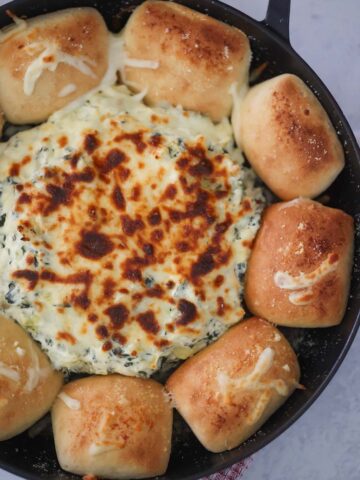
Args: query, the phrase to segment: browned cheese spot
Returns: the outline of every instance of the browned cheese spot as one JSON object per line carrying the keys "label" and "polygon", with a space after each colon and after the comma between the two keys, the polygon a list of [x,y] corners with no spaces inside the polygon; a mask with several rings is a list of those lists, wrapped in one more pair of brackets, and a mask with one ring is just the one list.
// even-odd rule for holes
{"label": "browned cheese spot", "polygon": [[192,265],[191,272],[191,277],[195,280],[209,273],[215,268],[216,264],[212,251],[209,249],[199,256],[196,262]]}
{"label": "browned cheese spot", "polygon": [[129,316],[129,311],[125,305],[121,303],[113,305],[105,310],[104,313],[110,317],[111,325],[114,329],[120,329],[123,327]]}
{"label": "browned cheese spot", "polygon": [[39,279],[39,273],[35,271],[24,269],[26,270],[18,270],[13,273],[13,277],[19,279],[24,279],[28,281],[29,283],[29,290],[33,290],[36,286]]}
{"label": "browned cheese spot", "polygon": [[116,186],[113,191],[112,195],[112,199],[114,203],[115,206],[120,210],[125,210],[126,206],[126,201],[121,189],[119,186]]}
{"label": "browned cheese spot", "polygon": [[124,133],[120,135],[116,136],[114,140],[117,142],[122,142],[123,140],[127,140],[133,143],[138,153],[143,153],[147,146],[143,139],[143,132],[136,132],[134,133]]}
{"label": "browned cheese spot", "polygon": [[137,316],[137,320],[140,325],[146,333],[156,334],[160,331],[160,327],[155,317],[154,313],[150,310],[143,313],[142,313]]}
{"label": "browned cheese spot", "polygon": [[59,340],[64,340],[72,345],[75,345],[77,341],[76,340],[74,337],[74,336],[67,332],[58,332],[57,336],[55,337]]}
{"label": "browned cheese spot", "polygon": [[86,152],[90,155],[100,146],[100,142],[96,135],[97,134],[92,133],[86,135],[84,141],[84,148]]}
{"label": "browned cheese spot", "polygon": [[133,219],[128,215],[122,215],[121,218],[122,228],[124,233],[129,236],[133,236],[134,235],[136,231],[143,229],[145,226],[144,222],[139,218]]}
{"label": "browned cheese spot", "polygon": [[105,175],[109,173],[116,168],[120,166],[123,162],[127,161],[126,155],[120,150],[116,148],[112,148],[107,154],[104,158],[99,158],[95,157],[94,162],[95,166],[99,169],[100,173]]}
{"label": "browned cheese spot", "polygon": [[98,338],[103,339],[108,337],[109,335],[108,329],[103,325],[99,325],[101,326],[96,327],[95,331],[98,337]]}
{"label": "browned cheese spot", "polygon": [[147,219],[149,223],[149,224],[153,226],[158,225],[161,223],[161,218],[162,220],[161,214],[159,208],[155,207],[155,208],[151,210],[151,211],[148,215]]}
{"label": "browned cheese spot", "polygon": [[103,284],[103,294],[105,298],[109,298],[113,296],[115,292],[116,286],[116,284],[113,279],[109,277],[109,278],[106,279]]}
{"label": "browned cheese spot", "polygon": [[108,254],[114,249],[114,245],[112,241],[106,235],[96,231],[81,231],[81,239],[76,245],[77,251],[83,256],[89,259],[93,260],[97,260],[103,257]]}
{"label": "browned cheese spot", "polygon": [[110,349],[111,351],[112,346],[112,342],[108,340],[109,341],[104,342],[103,347],[102,345],[102,350],[105,352],[109,351]]}
{"label": "browned cheese spot", "polygon": [[184,299],[180,299],[178,306],[181,316],[177,319],[176,324],[179,325],[183,326],[187,325],[193,321],[194,321],[197,315],[197,311],[196,306],[192,303]]}

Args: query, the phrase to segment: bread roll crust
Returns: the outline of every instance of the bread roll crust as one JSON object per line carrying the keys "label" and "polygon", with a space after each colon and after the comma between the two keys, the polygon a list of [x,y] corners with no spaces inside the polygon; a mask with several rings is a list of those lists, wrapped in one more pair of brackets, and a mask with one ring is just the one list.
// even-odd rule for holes
{"label": "bread roll crust", "polygon": [[253,168],[272,191],[281,199],[288,200],[301,196],[311,198],[317,196],[329,186],[344,167],[344,152],[335,131],[325,111],[315,96],[300,78],[291,74],[283,74],[252,87],[245,97],[239,112],[232,120],[237,143],[241,146]]}
{"label": "bread roll crust", "polygon": [[137,91],[147,88],[146,101],[152,105],[162,101],[210,115],[213,120],[218,121],[231,113],[232,97],[229,90],[233,82],[246,83],[250,59],[250,49],[249,42],[245,34],[239,30],[205,15],[173,2],[151,0],[145,2],[136,9],[128,21],[124,31],[125,50],[128,57],[159,62],[157,69],[125,67],[125,82]]}
{"label": "bread roll crust", "polygon": [[63,382],[63,377],[60,373],[53,370],[46,356],[32,339],[27,335],[23,329],[10,319],[0,315],[0,440],[6,440],[24,431],[44,415],[50,408]]}
{"label": "bread roll crust", "polygon": [[90,474],[113,478],[143,478],[163,474],[167,467],[171,448],[172,410],[169,402],[165,395],[163,387],[155,381],[115,375],[93,376],[74,381],[64,386],[62,393],[66,394],[65,401],[58,397],[52,410],[53,429],[58,460],[63,469],[81,475]]}
{"label": "bread roll crust", "polygon": [[181,365],[169,378],[166,387],[172,396],[175,406],[191,428],[203,446],[214,453],[234,448],[253,434],[288,397],[296,387],[299,379],[300,371],[296,356],[286,339],[276,328],[266,321],[256,318],[250,318],[233,327],[214,343]]}
{"label": "bread roll crust", "polygon": [[350,283],[353,252],[353,219],[342,211],[324,206],[311,200],[299,199],[290,202],[274,204],[265,211],[261,227],[258,233],[249,263],[245,279],[245,299],[250,311],[280,325],[299,327],[326,327],[336,325],[341,322],[345,311]]}
{"label": "bread roll crust", "polygon": [[[0,104],[8,120],[14,123],[34,123],[44,121],[52,113],[85,93],[99,84],[107,69],[108,62],[109,35],[104,21],[100,14],[94,8],[73,8],[39,16],[27,21],[27,28],[14,34],[0,43]],[[43,70],[36,82],[31,94],[26,94],[24,80],[29,67],[35,61],[51,64],[57,52],[68,55],[76,59],[84,65],[86,73],[65,62],[60,62],[54,71]],[[49,50],[49,55],[41,60],[40,55],[51,46],[55,48],[54,52]]]}

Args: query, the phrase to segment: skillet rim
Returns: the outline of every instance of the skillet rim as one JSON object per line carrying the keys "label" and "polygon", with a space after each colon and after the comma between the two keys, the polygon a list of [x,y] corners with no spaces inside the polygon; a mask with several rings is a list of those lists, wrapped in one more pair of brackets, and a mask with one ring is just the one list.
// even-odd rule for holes
{"label": "skillet rim", "polygon": [[[342,129],[351,145],[354,157],[360,167],[360,149],[350,126],[342,110],[326,86],[314,71],[293,48],[287,38],[282,37],[280,33],[276,33],[276,26],[268,21],[268,14],[263,21],[258,21],[237,9],[218,0],[201,0],[197,3],[193,0],[175,0],[202,12],[203,5],[210,4],[214,5],[230,16],[240,18],[246,23],[269,38],[292,57],[298,67],[304,71],[307,77],[313,77],[317,84],[317,89],[321,92],[322,103],[328,103],[342,124]],[[325,377],[313,392],[310,397],[306,399],[301,406],[278,426],[264,436],[257,436],[251,446],[251,456],[279,436],[301,417],[318,398],[335,375],[347,354],[360,326],[360,302],[358,301],[357,309],[352,326],[347,333],[343,348]],[[237,461],[232,458],[222,460],[220,455],[215,465],[201,470],[201,474],[196,473],[185,476],[181,480],[196,480],[222,470],[248,457],[239,449]],[[27,471],[20,467],[7,463],[0,459],[0,468],[26,479],[33,480],[38,480],[40,476]],[[0,23],[2,23],[2,17],[7,9],[26,7],[31,4],[31,0],[14,0],[0,7]],[[79,478],[73,474],[66,472],[70,478]],[[42,0],[38,3],[45,5],[48,0]],[[40,478],[55,478],[51,473],[50,477],[41,476]],[[312,87],[311,83],[304,79],[308,86]],[[360,253],[355,250],[354,257]],[[269,9],[273,1],[269,0]],[[53,11],[51,5],[47,10]],[[92,4],[97,2],[89,0]],[[236,452],[239,447],[231,452]],[[325,109],[329,114],[329,108]],[[120,5],[122,0],[118,0]],[[356,180],[360,181],[360,177]]]}

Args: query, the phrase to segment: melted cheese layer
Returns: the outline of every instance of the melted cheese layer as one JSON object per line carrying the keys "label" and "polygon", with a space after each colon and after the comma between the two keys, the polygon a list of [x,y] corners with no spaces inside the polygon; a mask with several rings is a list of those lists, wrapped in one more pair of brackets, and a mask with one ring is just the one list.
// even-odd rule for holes
{"label": "melted cheese layer", "polygon": [[230,125],[227,120],[215,125],[206,117],[177,108],[149,108],[124,87],[109,87],[82,99],[78,106],[57,112],[43,125],[15,135],[1,150],[0,174],[1,194],[0,231],[1,311],[16,320],[38,340],[56,368],[99,374],[114,372],[130,375],[149,376],[160,368],[164,359],[186,358],[215,339],[245,315],[241,303],[244,274],[252,243],[258,228],[263,202],[261,190],[254,187],[254,174],[241,165],[241,153],[234,148]]}

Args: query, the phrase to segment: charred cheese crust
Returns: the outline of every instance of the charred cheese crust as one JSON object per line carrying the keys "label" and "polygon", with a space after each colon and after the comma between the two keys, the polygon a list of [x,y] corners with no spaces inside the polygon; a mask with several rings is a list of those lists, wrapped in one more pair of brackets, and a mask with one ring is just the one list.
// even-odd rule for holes
{"label": "charred cheese crust", "polygon": [[233,148],[230,123],[226,120],[215,126],[208,118],[176,108],[148,108],[123,87],[111,87],[90,96],[77,106],[56,113],[45,124],[14,136],[3,149],[0,170],[1,188],[0,257],[1,281],[0,290],[2,310],[15,319],[37,339],[50,357],[55,367],[91,373],[119,372],[128,375],[150,375],[160,367],[163,359],[185,358],[206,345],[243,317],[244,312],[241,306],[242,282],[253,239],[258,228],[263,199],[260,189],[254,187],[254,174],[241,166],[241,153]]}

